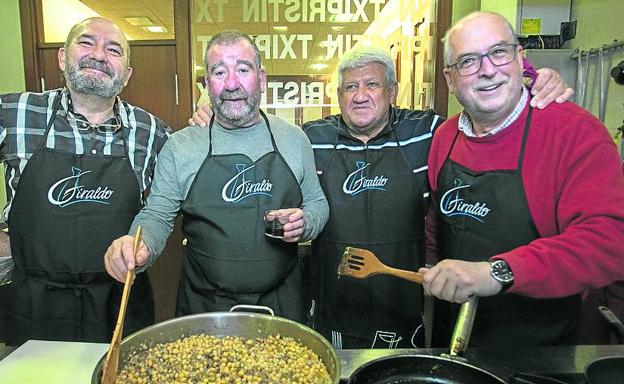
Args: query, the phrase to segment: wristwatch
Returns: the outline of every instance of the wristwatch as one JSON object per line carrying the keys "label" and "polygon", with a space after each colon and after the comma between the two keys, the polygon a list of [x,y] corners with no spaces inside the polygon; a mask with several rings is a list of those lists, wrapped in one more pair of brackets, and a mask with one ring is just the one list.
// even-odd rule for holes
{"label": "wristwatch", "polygon": [[514,282],[514,275],[506,261],[500,259],[495,260],[490,260],[490,273],[493,278],[497,281],[501,283],[503,287],[502,292],[506,291]]}

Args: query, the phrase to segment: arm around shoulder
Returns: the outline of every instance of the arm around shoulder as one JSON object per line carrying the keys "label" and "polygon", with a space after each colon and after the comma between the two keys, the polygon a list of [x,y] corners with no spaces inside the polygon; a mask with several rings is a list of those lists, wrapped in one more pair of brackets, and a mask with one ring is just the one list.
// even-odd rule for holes
{"label": "arm around shoulder", "polygon": [[302,162],[303,176],[300,183],[303,199],[302,208],[304,212],[305,228],[300,241],[314,240],[323,229],[329,217],[329,206],[320,184],[316,170],[314,156],[312,148],[308,138],[303,134],[300,156]]}

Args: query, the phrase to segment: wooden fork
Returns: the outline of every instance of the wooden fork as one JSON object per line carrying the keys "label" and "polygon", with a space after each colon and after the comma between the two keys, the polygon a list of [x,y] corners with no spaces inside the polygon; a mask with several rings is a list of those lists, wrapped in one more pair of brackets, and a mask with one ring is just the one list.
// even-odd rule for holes
{"label": "wooden fork", "polygon": [[346,247],[337,271],[339,276],[343,275],[352,277],[362,279],[379,274],[383,274],[392,275],[410,281],[421,284],[423,283],[423,276],[421,273],[393,268],[382,263],[373,252],[365,249],[350,247]]}
{"label": "wooden fork", "polygon": [[[101,384],[115,384],[118,369],[119,359],[119,352],[124,320],[131,286],[134,279],[134,272],[128,269],[126,276],[121,301],[117,322],[114,331],[105,362],[104,363]],[[141,243],[142,231],[142,227],[138,226],[135,236],[133,249],[135,256]]]}

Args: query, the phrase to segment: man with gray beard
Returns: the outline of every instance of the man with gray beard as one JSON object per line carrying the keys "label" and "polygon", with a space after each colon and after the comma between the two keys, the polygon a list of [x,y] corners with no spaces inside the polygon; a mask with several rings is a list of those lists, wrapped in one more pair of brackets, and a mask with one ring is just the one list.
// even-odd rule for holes
{"label": "man with gray beard", "polygon": [[[67,88],[38,93],[19,93],[0,96],[0,149],[5,159],[8,203],[2,214],[9,225],[10,245],[15,266],[7,293],[8,298],[5,336],[8,345],[19,345],[30,339],[96,342],[108,342],[111,338],[123,288],[106,273],[102,257],[111,241],[128,231],[131,221],[139,210],[151,182],[157,154],[169,135],[170,129],[155,116],[123,101],[117,97],[132,75],[129,45],[121,30],[107,19],[91,18],[74,25],[58,55],[59,66],[64,73]],[[135,279],[125,320],[124,334],[129,334],[154,322],[152,291],[146,274]]]}
{"label": "man with gray beard", "polygon": [[[301,269],[297,255],[297,242],[313,239],[320,233],[328,217],[328,205],[317,178],[311,144],[304,133],[297,127],[260,110],[260,97],[266,86],[266,74],[261,65],[258,48],[248,36],[234,31],[227,31],[216,34],[208,44],[205,59],[207,88],[215,112],[208,127],[191,126],[173,134],[160,153],[151,192],[146,206],[135,219],[130,234],[113,242],[105,257],[108,273],[121,282],[129,270],[151,264],[164,247],[179,211],[183,216],[182,229],[187,240],[183,270],[178,292],[177,315],[226,310],[237,304],[263,305],[272,308],[277,315],[301,322],[304,318]],[[139,251],[134,255],[132,235],[139,224],[144,228],[143,242]],[[283,233],[265,234],[265,221],[276,219],[283,225]]]}

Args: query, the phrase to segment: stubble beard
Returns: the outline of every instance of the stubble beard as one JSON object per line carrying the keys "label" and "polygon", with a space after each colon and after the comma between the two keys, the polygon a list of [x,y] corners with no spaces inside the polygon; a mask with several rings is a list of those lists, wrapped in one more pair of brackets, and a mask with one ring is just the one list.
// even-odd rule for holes
{"label": "stubble beard", "polygon": [[[229,126],[236,127],[243,127],[251,125],[254,121],[258,113],[261,99],[261,93],[258,88],[250,94],[241,88],[235,91],[223,91],[220,95],[209,94],[210,99],[216,116],[219,121],[224,123]],[[240,109],[234,109],[224,101],[232,99],[244,99],[245,103],[244,107]]]}
{"label": "stubble beard", "polygon": [[[81,94],[97,96],[103,98],[111,98],[120,94],[124,87],[124,81],[127,71],[126,69],[116,75],[103,63],[88,58],[80,61],[75,65],[66,60],[65,64],[64,75],[67,85],[71,90]],[[81,72],[82,68],[92,68],[106,72],[111,78],[104,79]]]}

